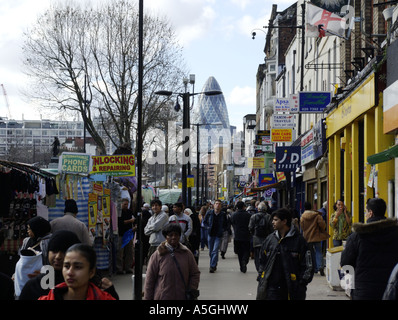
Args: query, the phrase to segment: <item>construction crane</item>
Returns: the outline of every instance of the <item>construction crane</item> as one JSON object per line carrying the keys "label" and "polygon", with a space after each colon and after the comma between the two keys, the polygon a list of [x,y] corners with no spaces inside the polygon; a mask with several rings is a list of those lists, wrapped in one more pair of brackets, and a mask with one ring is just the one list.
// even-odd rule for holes
{"label": "construction crane", "polygon": [[9,103],[7,95],[5,88],[3,84],[1,84],[2,89],[4,97],[8,112],[9,116],[9,119],[11,119],[11,115]]}

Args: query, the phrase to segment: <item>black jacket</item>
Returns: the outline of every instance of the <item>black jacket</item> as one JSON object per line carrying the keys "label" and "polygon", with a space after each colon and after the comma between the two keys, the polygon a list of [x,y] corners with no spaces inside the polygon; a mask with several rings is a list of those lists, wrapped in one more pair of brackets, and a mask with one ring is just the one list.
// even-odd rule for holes
{"label": "black jacket", "polygon": [[286,286],[291,300],[304,300],[306,296],[306,285],[312,281],[314,270],[313,258],[309,249],[306,241],[296,228],[292,225],[288,233],[284,238],[280,239],[278,231],[276,231],[267,237],[262,246],[260,258],[259,277],[268,282],[265,287],[279,285]]}
{"label": "black jacket", "polygon": [[398,227],[396,219],[383,219],[378,221],[365,223],[357,223],[353,224],[353,232],[347,239],[346,246],[342,253],[340,264],[343,266],[352,266],[354,269],[354,289],[350,290],[352,299],[361,300],[381,300],[391,273],[398,261]]}
{"label": "black jacket", "polygon": [[234,229],[234,239],[238,241],[250,241],[251,235],[249,229],[249,224],[251,216],[252,215],[248,212],[244,210],[238,210],[231,215],[231,222]]}
{"label": "black jacket", "polygon": [[206,214],[204,220],[204,226],[208,229],[209,235],[209,236],[213,236],[221,238],[223,237],[223,233],[227,230],[228,224],[226,212],[222,210],[221,211],[220,213],[216,215],[213,209],[210,209]]}
{"label": "black jacket", "polygon": [[388,283],[383,295],[383,300],[393,300],[397,301],[398,299],[398,263],[394,268],[392,272],[388,281]]}

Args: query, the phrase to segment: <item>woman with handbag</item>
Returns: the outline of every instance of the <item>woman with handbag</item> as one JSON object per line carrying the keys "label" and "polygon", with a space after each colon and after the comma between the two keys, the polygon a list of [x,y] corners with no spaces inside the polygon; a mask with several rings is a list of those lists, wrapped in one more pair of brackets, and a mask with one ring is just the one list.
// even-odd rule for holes
{"label": "woman with handbag", "polygon": [[22,289],[28,280],[38,275],[42,266],[48,264],[48,252],[47,248],[51,233],[50,234],[51,228],[50,223],[45,219],[39,216],[37,216],[27,221],[27,229],[28,237],[25,238],[19,251],[19,255],[20,257],[15,267],[15,272],[13,276],[16,298],[18,299]]}
{"label": "woman with handbag", "polygon": [[28,237],[24,238],[22,245],[20,249],[20,253],[27,249],[29,250],[34,249],[35,251],[42,252],[42,259],[43,265],[48,264],[48,259],[47,248],[49,240],[51,236],[51,226],[48,220],[40,216],[36,216],[27,221],[27,229]]}
{"label": "woman with handbag", "polygon": [[156,251],[150,258],[147,269],[144,292],[144,300],[192,300],[197,298],[199,294],[198,288],[200,279],[200,271],[192,253],[187,247],[180,243],[181,227],[177,224],[167,224],[162,231],[163,234],[167,240],[160,244]]}

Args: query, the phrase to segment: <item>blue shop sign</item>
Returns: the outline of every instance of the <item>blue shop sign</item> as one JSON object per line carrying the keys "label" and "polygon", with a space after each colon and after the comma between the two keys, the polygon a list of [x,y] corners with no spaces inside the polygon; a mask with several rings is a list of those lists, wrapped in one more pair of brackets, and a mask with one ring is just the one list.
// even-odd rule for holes
{"label": "blue shop sign", "polygon": [[301,166],[301,147],[299,146],[291,146],[287,147],[276,147],[276,172],[292,172],[294,171]]}
{"label": "blue shop sign", "polygon": [[299,92],[299,112],[304,113],[323,113],[325,108],[328,106],[331,100],[331,93],[329,92]]}

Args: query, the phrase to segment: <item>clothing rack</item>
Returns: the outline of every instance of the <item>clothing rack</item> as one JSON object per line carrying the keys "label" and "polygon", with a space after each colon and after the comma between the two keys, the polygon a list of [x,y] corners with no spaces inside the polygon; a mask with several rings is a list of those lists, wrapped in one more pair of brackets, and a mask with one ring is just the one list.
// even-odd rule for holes
{"label": "clothing rack", "polygon": [[32,165],[28,164],[21,163],[4,160],[0,160],[0,166],[3,166],[9,168],[18,170],[24,172],[37,175],[46,178],[54,178],[55,174],[48,172],[45,171]]}

